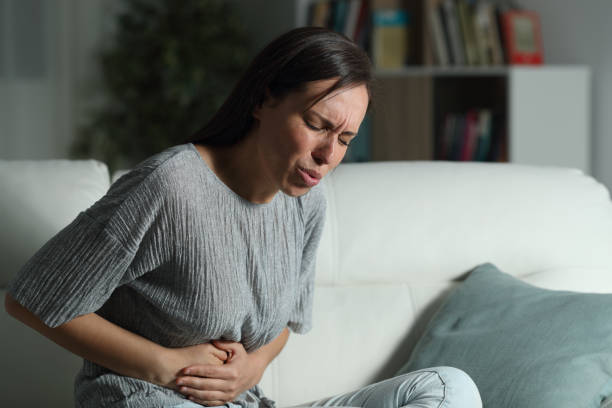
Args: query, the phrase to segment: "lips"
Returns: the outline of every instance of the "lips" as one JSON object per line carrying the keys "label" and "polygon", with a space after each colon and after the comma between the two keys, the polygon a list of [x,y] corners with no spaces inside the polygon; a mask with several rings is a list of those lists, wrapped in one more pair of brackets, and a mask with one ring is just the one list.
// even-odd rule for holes
{"label": "lips", "polygon": [[302,170],[308,174],[312,178],[320,180],[322,177],[320,173],[315,170],[313,170],[301,168],[301,170]]}
{"label": "lips", "polygon": [[305,184],[309,187],[312,187],[318,184],[321,178],[322,177],[320,173],[314,170],[308,169],[298,168],[297,171],[303,180]]}

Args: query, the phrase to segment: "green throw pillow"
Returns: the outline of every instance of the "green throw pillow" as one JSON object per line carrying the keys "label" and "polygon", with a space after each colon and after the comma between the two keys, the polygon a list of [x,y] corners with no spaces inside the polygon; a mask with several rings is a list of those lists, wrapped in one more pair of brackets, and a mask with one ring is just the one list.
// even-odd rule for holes
{"label": "green throw pillow", "polygon": [[464,282],[454,289],[433,317],[407,362],[397,374],[435,366],[452,366],[461,369],[471,376],[478,387],[485,408],[599,408],[602,400],[612,393],[612,295],[548,290],[532,286],[498,270],[492,263],[486,263],[475,268]]}

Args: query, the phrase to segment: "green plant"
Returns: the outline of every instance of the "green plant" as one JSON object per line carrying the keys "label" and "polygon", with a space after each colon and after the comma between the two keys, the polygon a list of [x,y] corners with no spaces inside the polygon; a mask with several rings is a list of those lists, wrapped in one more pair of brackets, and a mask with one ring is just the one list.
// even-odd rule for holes
{"label": "green plant", "polygon": [[102,106],[90,111],[85,123],[78,128],[77,137],[71,148],[71,158],[94,158],[104,161],[112,171],[132,166],[147,157],[182,141],[205,123],[220,106],[246,65],[248,56],[247,37],[240,22],[227,3],[213,0],[123,0],[123,11],[117,16],[117,27],[110,46],[99,53],[105,98]]}

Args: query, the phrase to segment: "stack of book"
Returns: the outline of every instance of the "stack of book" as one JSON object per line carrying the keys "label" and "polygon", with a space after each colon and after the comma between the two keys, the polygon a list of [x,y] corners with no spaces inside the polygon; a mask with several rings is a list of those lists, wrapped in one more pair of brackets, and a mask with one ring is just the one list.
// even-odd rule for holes
{"label": "stack of book", "polygon": [[433,53],[433,64],[438,65],[465,65],[469,66],[488,65],[502,65],[506,62],[503,46],[502,23],[502,17],[505,10],[486,1],[454,0],[425,0],[425,12],[429,29],[428,35]]}
{"label": "stack of book", "polygon": [[[471,66],[496,66],[512,63],[541,63],[542,55],[539,23],[537,14],[514,8],[507,4],[497,5],[488,0],[310,0],[307,25],[323,26],[344,34],[366,50],[377,68],[397,68],[408,65]],[[515,44],[519,48],[535,48],[531,51],[513,50]]]}
{"label": "stack of book", "polygon": [[502,161],[504,153],[501,141],[503,141],[501,121],[488,109],[471,109],[467,113],[461,114],[450,113],[446,114],[444,119],[435,151],[435,159],[442,160],[467,161]]}
{"label": "stack of book", "polygon": [[379,68],[399,68],[409,63],[411,47],[409,43],[411,38],[411,14],[404,8],[401,0],[319,0],[310,4],[307,24],[313,26],[323,26],[343,34],[354,41],[368,52],[375,66]]}
{"label": "stack of book", "polygon": [[371,27],[370,6],[370,0],[319,0],[311,3],[309,8],[307,25],[326,27],[343,34],[354,41],[365,49],[369,49],[369,40]]}

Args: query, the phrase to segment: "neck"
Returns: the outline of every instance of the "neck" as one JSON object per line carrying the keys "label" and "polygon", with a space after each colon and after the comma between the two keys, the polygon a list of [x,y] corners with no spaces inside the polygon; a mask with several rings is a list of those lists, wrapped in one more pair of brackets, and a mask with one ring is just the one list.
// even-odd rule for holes
{"label": "neck", "polygon": [[223,147],[195,145],[203,158],[217,177],[233,191],[245,199],[256,204],[264,204],[271,201],[279,190],[270,179],[265,169],[254,135],[248,134],[239,142],[231,146]]}

